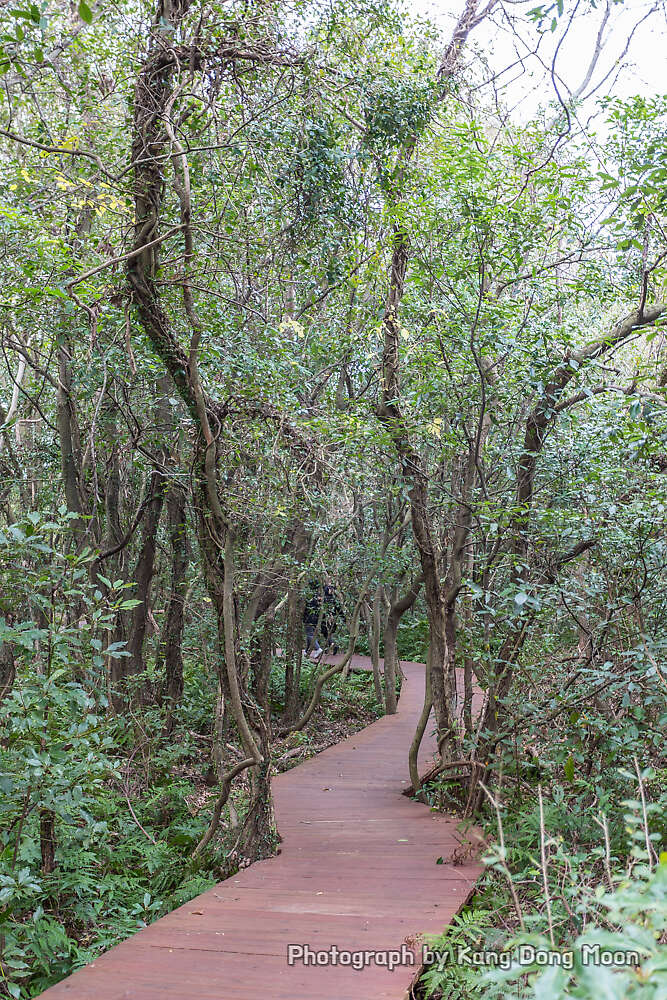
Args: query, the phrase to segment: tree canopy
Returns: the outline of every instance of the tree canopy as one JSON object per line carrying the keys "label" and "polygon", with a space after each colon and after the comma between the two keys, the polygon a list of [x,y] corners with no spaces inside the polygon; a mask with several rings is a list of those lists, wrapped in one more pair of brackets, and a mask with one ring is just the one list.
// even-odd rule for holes
{"label": "tree canopy", "polygon": [[[134,0],[18,5],[1,9],[0,304],[0,704],[1,874],[0,994],[32,996],[87,955],[202,888],[210,874],[275,851],[270,777],[290,741],[306,740],[328,691],[364,690],[375,711],[395,712],[401,658],[426,662],[426,698],[419,732],[405,752],[415,795],[479,820],[507,794],[521,814],[526,787],[550,788],[552,832],[593,842],[593,817],[605,813],[607,864],[631,855],[622,845],[629,798],[664,806],[666,520],[667,516],[666,96],[621,92],[606,62],[620,5],[465,2],[448,33],[389,2]],[[519,65],[548,49],[541,101],[527,118],[478,33],[511,25]],[[325,581],[335,588],[341,608],[339,661],[316,670],[302,652],[303,604]],[[118,800],[151,870],[133,912],[111,903]],[[558,50],[585,16],[600,25],[577,84],[568,87],[557,66]],[[189,764],[210,756],[213,794],[188,814]],[[432,709],[440,762],[425,784],[416,755]],[[644,824],[635,840],[649,875],[659,863],[658,841]],[[368,650],[376,670],[363,685],[348,672],[354,650]],[[589,817],[575,837],[568,813]],[[101,880],[110,890],[95,903],[91,888]],[[660,2],[636,19],[665,17]],[[473,712],[473,691],[485,695],[481,714]]]}

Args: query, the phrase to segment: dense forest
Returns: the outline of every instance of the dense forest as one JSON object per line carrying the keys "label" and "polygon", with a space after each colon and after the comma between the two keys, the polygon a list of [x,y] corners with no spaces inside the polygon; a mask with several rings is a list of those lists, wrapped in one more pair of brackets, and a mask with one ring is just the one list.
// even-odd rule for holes
{"label": "dense forest", "polygon": [[[486,874],[442,941],[511,948],[524,939],[559,947],[634,945],[642,955],[640,968],[478,970],[448,965],[425,970],[423,997],[665,997],[667,989],[667,757],[667,98],[632,86],[633,33],[647,20],[664,29],[664,4],[469,0],[443,26],[385,0],[10,0],[0,5],[0,887],[0,997],[31,998],[118,940],[279,846],[272,802],[272,775],[397,707],[401,659],[426,663],[425,705],[413,743],[403,748],[414,796],[483,830]],[[339,657],[328,663],[304,649],[304,616],[326,583],[337,596]],[[439,759],[425,779],[416,762],[421,738],[435,726]],[[559,53],[576,32],[591,39],[583,57],[562,74]],[[504,63],[483,42],[501,30],[513,40]],[[533,64],[537,97],[516,97]],[[371,656],[372,672],[350,670],[354,652]],[[630,11],[633,27],[614,27]]]}

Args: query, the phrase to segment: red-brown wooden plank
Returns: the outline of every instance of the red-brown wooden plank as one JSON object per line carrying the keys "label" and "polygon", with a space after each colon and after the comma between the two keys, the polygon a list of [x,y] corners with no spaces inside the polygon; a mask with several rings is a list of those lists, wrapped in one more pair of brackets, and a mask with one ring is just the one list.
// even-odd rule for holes
{"label": "red-brown wooden plank", "polygon": [[[402,662],[404,677],[398,714],[384,718],[274,780],[277,825],[283,838],[279,855],[244,870],[149,926],[41,995],[46,1000],[292,1000],[402,1000],[418,970],[419,946],[414,961],[391,971],[373,964],[358,971],[344,966],[287,965],[287,944],[308,944],[312,949],[387,950],[414,943],[415,935],[440,933],[468,896],[481,870],[478,864],[453,865],[446,861],[461,838],[455,821],[401,795],[408,783],[407,750],[422,706],[424,665]],[[433,752],[433,736],[425,738],[421,760],[426,765]],[[353,667],[368,670],[368,658],[355,656]]]}

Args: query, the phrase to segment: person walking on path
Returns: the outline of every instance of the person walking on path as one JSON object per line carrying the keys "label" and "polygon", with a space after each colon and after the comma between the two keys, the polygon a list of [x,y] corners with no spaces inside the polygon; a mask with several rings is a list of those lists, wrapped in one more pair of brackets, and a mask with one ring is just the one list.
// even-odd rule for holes
{"label": "person walking on path", "polygon": [[313,653],[320,656],[323,651],[317,637],[317,632],[320,625],[323,592],[319,582],[311,579],[309,586],[309,592],[304,607],[303,618],[306,640],[305,655]]}
{"label": "person walking on path", "polygon": [[334,640],[335,632],[340,618],[343,618],[343,610],[334,587],[328,582],[324,584],[323,595],[323,608],[321,632],[325,643],[325,649],[335,655],[338,651],[338,647]]}
{"label": "person walking on path", "polygon": [[[306,640],[306,654],[320,655],[325,651],[337,652],[338,648],[334,641],[334,636],[338,622],[344,613],[334,587],[328,581],[323,584],[316,580],[311,580],[309,587],[309,594],[305,602],[303,618]],[[318,633],[323,638],[324,648],[320,645],[318,640]]]}

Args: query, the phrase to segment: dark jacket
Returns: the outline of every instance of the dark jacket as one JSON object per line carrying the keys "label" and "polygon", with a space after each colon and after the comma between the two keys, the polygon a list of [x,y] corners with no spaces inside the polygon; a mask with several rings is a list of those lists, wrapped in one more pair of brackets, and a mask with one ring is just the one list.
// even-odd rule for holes
{"label": "dark jacket", "polygon": [[305,603],[303,617],[304,623],[308,625],[316,625],[320,619],[320,610],[322,602],[322,592],[319,587],[315,588],[311,587],[309,595]]}
{"label": "dark jacket", "polygon": [[320,620],[320,611],[324,602],[321,620],[322,629],[326,632],[333,631],[337,621],[343,614],[342,608],[333,587],[327,584],[323,588],[318,585],[312,585],[304,607],[303,622],[308,625],[317,625]]}

